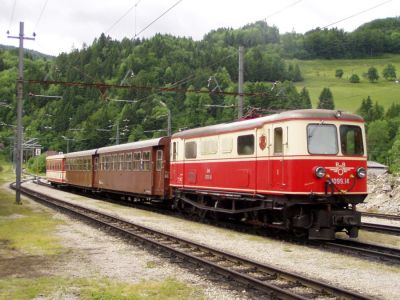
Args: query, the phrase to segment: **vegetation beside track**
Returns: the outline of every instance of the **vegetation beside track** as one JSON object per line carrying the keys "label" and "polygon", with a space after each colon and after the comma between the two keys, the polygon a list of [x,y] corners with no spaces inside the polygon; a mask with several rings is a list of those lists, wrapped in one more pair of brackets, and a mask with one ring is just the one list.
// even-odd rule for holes
{"label": "vegetation beside track", "polygon": [[[116,281],[101,277],[97,278],[62,277],[54,275],[46,275],[63,255],[70,250],[62,247],[60,238],[56,236],[57,225],[66,223],[59,219],[54,218],[51,213],[33,206],[24,199],[22,205],[15,205],[15,194],[0,188],[0,300],[7,299],[30,299],[41,297],[48,299],[56,298],[105,299],[203,299],[203,294],[198,288],[187,285],[171,278],[161,281],[145,281],[135,284]],[[11,165],[1,163],[2,169],[0,173],[0,182],[3,183],[12,179]]]}
{"label": "vegetation beside track", "polygon": [[143,282],[136,284],[130,284],[113,281],[104,278],[100,279],[96,278],[75,278],[53,277],[40,277],[38,278],[10,278],[0,279],[0,299],[30,299],[40,297],[61,299],[65,298],[82,299],[100,299],[105,300],[110,299],[114,300],[131,299],[203,299],[202,294],[196,289],[191,288],[184,284],[172,279],[168,279],[160,282]]}

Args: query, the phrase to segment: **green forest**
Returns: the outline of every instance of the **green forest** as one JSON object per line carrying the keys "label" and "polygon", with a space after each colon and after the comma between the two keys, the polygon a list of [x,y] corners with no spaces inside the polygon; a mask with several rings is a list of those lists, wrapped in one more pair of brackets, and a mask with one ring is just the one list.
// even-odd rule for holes
{"label": "green forest", "polygon": [[[304,34],[288,33],[280,34],[279,29],[261,20],[238,29],[222,28],[209,32],[199,42],[189,38],[158,34],[148,39],[125,39],[119,41],[103,34],[94,40],[91,44],[54,57],[30,51],[25,52],[24,62],[25,66],[24,131],[25,138],[38,138],[44,151],[51,150],[59,152],[75,151],[166,135],[168,111],[171,115],[172,131],[237,120],[238,47],[245,46],[244,63],[244,114],[264,114],[282,110],[302,108],[313,108],[347,109],[363,116],[367,122],[369,150],[369,158],[390,165],[394,172],[400,171],[400,96],[397,76],[400,66],[400,17],[375,20],[361,26],[353,32],[345,32],[338,28],[328,29],[317,28]],[[16,84],[18,65],[18,50],[0,45],[0,148],[4,156],[9,157],[16,120]],[[343,97],[343,92],[339,87],[349,87],[346,91],[353,98],[351,106],[336,97],[335,90]],[[330,65],[324,69],[324,80],[316,81],[312,74],[319,72],[316,76],[321,79],[318,67]],[[367,63],[360,67],[360,60]]]}

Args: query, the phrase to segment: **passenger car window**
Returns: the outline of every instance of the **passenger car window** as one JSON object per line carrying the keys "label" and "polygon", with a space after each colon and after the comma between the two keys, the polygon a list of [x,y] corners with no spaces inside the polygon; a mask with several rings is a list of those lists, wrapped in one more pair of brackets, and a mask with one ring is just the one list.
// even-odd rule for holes
{"label": "passenger car window", "polygon": [[193,141],[185,143],[185,158],[188,159],[193,159],[197,157],[197,145],[196,141]]}
{"label": "passenger car window", "polygon": [[147,171],[150,170],[150,152],[148,151],[144,152],[143,153],[143,159],[142,157],[143,165],[143,170]]}
{"label": "passenger car window", "polygon": [[237,136],[237,151],[239,155],[250,155],[254,153],[254,135],[252,134],[248,135]]}
{"label": "passenger car window", "polygon": [[340,134],[341,148],[342,154],[347,155],[353,155],[360,156],[364,154],[363,144],[362,131],[360,127],[359,126],[349,125],[341,125],[340,128]]}
{"label": "passenger car window", "polygon": [[140,170],[141,153],[142,152],[134,152],[134,159],[133,166],[133,170]]}
{"label": "passenger car window", "polygon": [[156,170],[159,171],[162,169],[163,165],[163,151],[161,150],[157,150],[156,166]]}
{"label": "passenger car window", "polygon": [[338,154],[338,145],[337,130],[335,125],[329,124],[325,124],[319,123],[321,124],[309,124],[307,127],[307,136],[308,150],[310,154]]}

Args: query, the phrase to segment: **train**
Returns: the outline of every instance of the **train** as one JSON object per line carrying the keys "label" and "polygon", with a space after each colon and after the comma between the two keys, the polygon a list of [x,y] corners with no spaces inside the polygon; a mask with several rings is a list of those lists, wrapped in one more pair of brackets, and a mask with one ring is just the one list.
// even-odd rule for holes
{"label": "train", "polygon": [[58,155],[48,156],[46,164],[46,176],[51,185],[73,187],[97,193],[107,193],[120,196],[127,200],[166,204],[171,209],[178,210],[193,216],[242,222],[261,227],[280,229],[309,239],[334,240],[337,232],[345,232],[351,238],[357,237],[361,222],[361,215],[355,207],[367,197],[367,153],[364,120],[359,115],[335,110],[305,109],[286,111],[256,118],[180,131],[168,136]]}

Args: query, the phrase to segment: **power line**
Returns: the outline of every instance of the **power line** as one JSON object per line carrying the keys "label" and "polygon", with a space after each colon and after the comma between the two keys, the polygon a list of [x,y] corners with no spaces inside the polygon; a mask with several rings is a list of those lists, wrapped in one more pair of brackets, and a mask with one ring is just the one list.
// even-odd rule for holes
{"label": "power line", "polygon": [[12,8],[11,17],[10,15],[9,29],[11,28],[12,22],[14,17],[15,9],[17,1],[18,0],[14,0]]}
{"label": "power line", "polygon": [[45,9],[49,0],[45,0],[45,1],[44,5],[43,5],[37,21],[34,27],[34,28],[33,32],[34,30],[34,33],[41,19]]}
{"label": "power line", "polygon": [[153,24],[161,18],[171,10],[175,7],[181,2],[184,0],[179,0],[175,3],[164,12],[158,17],[154,20],[138,33],[134,36],[135,38],[147,29]]}
{"label": "power line", "polygon": [[341,22],[357,16],[369,11],[370,11],[376,8],[386,4],[390,2],[392,2],[392,0],[388,0],[388,1],[383,2],[374,6],[359,12],[347,17],[334,22],[323,27],[320,29],[324,29],[331,26]]}
{"label": "power line", "polygon": [[292,7],[298,4],[304,0],[297,0],[290,4],[277,11],[276,11],[273,13],[267,16],[264,20],[266,20],[282,12],[287,9]]}
{"label": "power line", "polygon": [[246,96],[268,96],[268,93],[241,93],[233,92],[217,91],[211,92],[207,90],[189,90],[181,88],[164,87],[140,86],[123,86],[115,84],[96,83],[74,82],[47,80],[25,80],[26,83],[32,84],[51,85],[49,84],[67,86],[84,87],[97,88],[103,93],[105,90],[113,88],[118,89],[124,89],[143,90],[163,92],[189,93],[206,94],[213,94],[235,96],[241,95]]}
{"label": "power line", "polygon": [[118,19],[104,32],[107,33],[113,29],[116,25],[132,11],[136,6],[136,4],[131,7]]}

